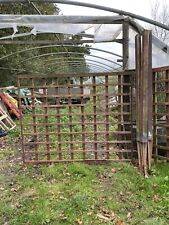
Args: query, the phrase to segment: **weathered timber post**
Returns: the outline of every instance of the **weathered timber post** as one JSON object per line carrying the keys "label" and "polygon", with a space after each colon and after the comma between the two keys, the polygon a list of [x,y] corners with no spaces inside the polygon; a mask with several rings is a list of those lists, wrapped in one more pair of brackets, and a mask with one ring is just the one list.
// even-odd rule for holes
{"label": "weathered timber post", "polygon": [[137,94],[136,101],[136,119],[137,141],[138,154],[139,162],[139,166],[146,176],[148,175],[148,169],[150,169],[151,165],[153,137],[152,122],[153,116],[152,111],[153,103],[152,86],[153,88],[152,71],[152,36],[151,31],[145,30],[142,36],[138,35],[136,37],[136,96]]}

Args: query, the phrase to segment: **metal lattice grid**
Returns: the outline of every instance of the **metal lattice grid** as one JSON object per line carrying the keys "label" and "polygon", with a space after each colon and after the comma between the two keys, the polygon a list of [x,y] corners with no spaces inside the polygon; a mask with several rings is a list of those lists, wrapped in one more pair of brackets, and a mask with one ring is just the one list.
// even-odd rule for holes
{"label": "metal lattice grid", "polygon": [[[31,113],[25,114],[21,121],[23,157],[24,162],[41,163],[51,162],[84,161],[103,161],[107,160],[122,161],[130,161],[133,155],[132,138],[132,122],[131,118],[132,114],[131,107],[131,103],[125,101],[126,97],[131,98],[132,73],[122,72],[124,73],[110,73],[70,75],[52,75],[47,77],[43,76],[19,76],[18,81],[18,88],[29,88],[31,92],[29,98],[33,104],[30,105]],[[123,82],[125,76],[128,76],[130,82],[126,83]],[[42,104],[36,106],[36,99],[40,100]],[[127,88],[128,92],[124,92],[124,87]],[[20,103],[22,103],[22,96],[20,95]],[[25,107],[21,104],[21,108]]]}
{"label": "metal lattice grid", "polygon": [[154,119],[153,117],[154,123],[154,154],[155,158],[168,159],[169,159],[169,108],[169,67],[164,67],[166,68],[162,68],[154,69],[153,78],[153,87],[154,91],[153,92],[153,99],[154,99],[153,103]]}

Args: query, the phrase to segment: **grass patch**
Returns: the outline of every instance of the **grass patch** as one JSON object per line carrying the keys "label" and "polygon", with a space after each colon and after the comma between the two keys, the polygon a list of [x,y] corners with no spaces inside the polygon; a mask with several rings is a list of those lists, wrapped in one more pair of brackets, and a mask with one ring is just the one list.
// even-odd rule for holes
{"label": "grass patch", "polygon": [[33,225],[48,224],[52,225],[63,224],[117,224],[124,220],[123,224],[156,224],[167,225],[169,222],[168,210],[169,202],[169,184],[168,175],[169,164],[158,164],[153,167],[151,176],[147,179],[138,173],[138,170],[131,165],[125,164],[90,165],[75,163],[73,164],[56,164],[48,166],[30,166],[26,167],[13,165],[14,176],[10,176],[1,184],[0,201],[0,220],[2,225],[6,223],[14,225],[27,224]]}

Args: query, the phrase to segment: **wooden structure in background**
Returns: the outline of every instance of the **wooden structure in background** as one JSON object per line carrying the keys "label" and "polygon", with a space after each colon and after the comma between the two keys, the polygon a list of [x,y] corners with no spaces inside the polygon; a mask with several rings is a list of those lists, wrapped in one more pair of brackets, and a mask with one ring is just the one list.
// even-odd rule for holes
{"label": "wooden structure in background", "polygon": [[0,107],[0,128],[5,131],[8,131],[13,129],[17,126],[16,125],[6,111],[4,110]]}

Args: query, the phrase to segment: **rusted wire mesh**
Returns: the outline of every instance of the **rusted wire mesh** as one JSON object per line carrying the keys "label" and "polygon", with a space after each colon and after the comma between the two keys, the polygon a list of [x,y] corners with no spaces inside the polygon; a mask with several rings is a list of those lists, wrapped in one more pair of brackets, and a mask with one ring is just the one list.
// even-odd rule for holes
{"label": "rusted wire mesh", "polygon": [[[107,161],[111,160],[118,161],[130,161],[133,155],[132,130],[132,112],[131,108],[132,88],[132,72],[124,73],[93,74],[67,75],[51,75],[47,77],[43,76],[30,76],[20,75],[18,78],[18,84],[20,108],[24,108],[23,99],[28,97],[31,104],[28,111],[21,120],[22,145],[24,162],[31,163],[69,162],[70,161]],[[21,96],[20,90],[27,87],[31,92],[30,96]],[[129,83],[124,83],[124,76],[128,76]],[[129,101],[123,101],[127,95]],[[124,86],[126,91],[124,93]]]}

